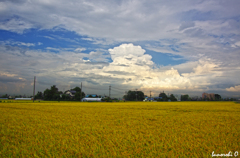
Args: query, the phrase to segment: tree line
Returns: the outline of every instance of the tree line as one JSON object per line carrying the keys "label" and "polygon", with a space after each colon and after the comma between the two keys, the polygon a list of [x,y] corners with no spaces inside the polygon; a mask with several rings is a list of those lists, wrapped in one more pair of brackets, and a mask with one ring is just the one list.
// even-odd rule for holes
{"label": "tree line", "polygon": [[77,87],[74,88],[69,91],[76,91],[75,95],[71,97],[71,96],[65,93],[67,92],[66,90],[63,94],[63,92],[58,90],[58,88],[54,85],[49,89],[47,88],[43,93],[41,92],[37,92],[37,93],[34,97],[34,99],[41,99],[51,101],[79,101],[83,98],[85,97],[85,93],[81,91],[81,88]]}
{"label": "tree line", "polygon": [[[142,101],[148,96],[144,95],[145,94],[141,91],[133,91],[129,90],[126,95],[123,96],[124,99],[128,101]],[[168,97],[164,92],[162,93],[161,94],[160,92],[159,97],[152,97],[153,100],[160,101],[177,101],[176,97],[172,94]]]}

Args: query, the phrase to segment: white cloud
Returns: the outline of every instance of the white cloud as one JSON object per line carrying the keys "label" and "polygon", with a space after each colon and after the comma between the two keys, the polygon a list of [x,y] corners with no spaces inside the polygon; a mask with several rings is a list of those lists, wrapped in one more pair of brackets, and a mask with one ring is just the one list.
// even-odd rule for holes
{"label": "white cloud", "polygon": [[232,87],[229,88],[226,88],[227,91],[236,92],[240,92],[240,85]]}
{"label": "white cloud", "polygon": [[121,46],[117,47],[116,47],[113,49],[109,49],[109,53],[110,53],[113,60],[117,57],[120,57],[125,56],[127,59],[128,55],[130,59],[130,56],[139,57],[139,56],[143,56],[145,52],[146,51],[142,49],[141,46],[135,46],[132,44],[122,44]]}
{"label": "white cloud", "polygon": [[240,47],[240,41],[239,41],[234,44],[239,47]]}
{"label": "white cloud", "polygon": [[85,48],[76,48],[75,51],[77,52],[81,52],[87,49]]}
{"label": "white cloud", "polygon": [[[36,45],[35,43],[28,43],[16,41],[10,40],[6,41],[1,41],[0,40],[1,44],[6,45],[14,45],[21,46],[32,47]],[[42,44],[38,42],[38,45],[40,45]]]}
{"label": "white cloud", "polygon": [[24,21],[19,19],[11,19],[8,21],[4,21],[0,22],[0,29],[5,30],[11,31],[14,32],[21,34],[25,31],[24,30],[28,29],[35,28],[35,26],[29,22]]}

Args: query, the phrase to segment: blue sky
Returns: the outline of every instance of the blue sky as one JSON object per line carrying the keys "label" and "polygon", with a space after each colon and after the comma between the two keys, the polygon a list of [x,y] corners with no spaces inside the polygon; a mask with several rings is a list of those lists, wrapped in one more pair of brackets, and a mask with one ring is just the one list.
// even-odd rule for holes
{"label": "blue sky", "polygon": [[188,0],[178,1],[161,1],[153,0],[149,1],[143,0],[98,1],[94,0],[90,1],[81,0],[75,1],[52,0],[48,1],[32,1],[23,0],[19,1],[0,1],[0,68],[0,94],[32,94],[33,77],[37,76],[37,91],[43,91],[52,85],[56,85],[61,90],[67,90],[77,86],[82,82],[86,93],[108,94],[108,86],[113,85],[114,97],[122,97],[127,90],[139,89],[148,94],[151,90],[156,97],[162,91],[179,95],[188,93],[192,96],[201,96],[202,92],[218,93],[226,97],[231,96],[240,97],[240,83],[239,79],[240,69],[240,13],[239,8],[240,4],[238,0],[226,1],[211,0],[213,1],[201,0],[192,1]]}

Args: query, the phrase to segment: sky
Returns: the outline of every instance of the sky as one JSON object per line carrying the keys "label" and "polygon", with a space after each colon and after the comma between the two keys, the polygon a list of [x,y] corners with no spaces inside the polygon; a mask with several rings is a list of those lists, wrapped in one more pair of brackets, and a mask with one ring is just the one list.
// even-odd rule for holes
{"label": "sky", "polygon": [[20,94],[33,95],[33,78],[36,76],[36,91],[43,91],[55,84],[60,91],[65,91],[78,86],[83,86],[83,91],[87,94],[109,95],[109,88],[111,84],[111,97],[121,97],[129,90],[141,90],[146,95],[158,96],[160,92],[178,95],[187,94],[200,97],[203,92],[220,94],[224,97],[240,97],[240,9],[240,0],[175,0],[169,1],[163,0],[56,0],[0,0],[0,94],[18,95]]}

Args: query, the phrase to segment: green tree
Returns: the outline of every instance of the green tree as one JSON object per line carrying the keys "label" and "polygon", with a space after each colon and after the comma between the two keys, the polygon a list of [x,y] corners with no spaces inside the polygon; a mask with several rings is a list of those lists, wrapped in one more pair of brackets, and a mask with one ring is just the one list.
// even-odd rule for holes
{"label": "green tree", "polygon": [[134,101],[136,101],[136,98],[138,102],[140,100],[141,102],[144,98],[144,93],[141,91],[133,91],[129,90],[127,94],[128,95],[125,95],[123,96],[125,100]]}
{"label": "green tree", "polygon": [[102,98],[101,101],[106,102],[112,102],[112,101],[110,97],[104,97],[106,98]]}
{"label": "green tree", "polygon": [[62,98],[61,96],[60,100],[67,101],[71,100],[70,96],[65,94],[62,94]]}
{"label": "green tree", "polygon": [[15,98],[22,98],[22,95],[16,95]]}
{"label": "green tree", "polygon": [[181,101],[188,101],[190,99],[188,94],[184,95],[181,95]]}
{"label": "green tree", "polygon": [[60,95],[58,91],[58,88],[54,85],[50,87],[52,88],[50,90],[48,89],[47,88],[44,92],[44,100],[57,100],[59,95],[60,98]]}
{"label": "green tree", "polygon": [[43,93],[38,91],[39,92],[35,95],[34,99],[43,99]]}
{"label": "green tree", "polygon": [[51,91],[48,89],[47,88],[44,92],[44,100],[51,100],[52,98]]}
{"label": "green tree", "polygon": [[220,101],[221,99],[221,95],[217,94],[215,94],[215,100]]}
{"label": "green tree", "polygon": [[8,98],[8,95],[6,94],[4,95],[2,95],[1,98]]}
{"label": "green tree", "polygon": [[177,101],[177,100],[173,94],[171,94],[169,98],[171,101]]}
{"label": "green tree", "polygon": [[[85,93],[84,92],[80,92],[79,91],[75,93],[75,97],[74,98],[75,98],[75,100],[80,101],[80,100],[85,97]],[[81,95],[81,93],[83,94]],[[82,97],[81,97],[82,96]]]}
{"label": "green tree", "polygon": [[81,92],[81,88],[77,87],[73,88],[75,89],[71,89],[77,92]]}
{"label": "green tree", "polygon": [[168,101],[168,99],[167,95],[163,92],[164,93],[160,93],[159,96],[160,97],[162,97],[162,99],[160,100],[164,101]]}
{"label": "green tree", "polygon": [[[76,91],[75,96],[74,96],[74,100],[79,101],[83,98],[85,97],[85,93],[81,91],[81,88],[78,87],[73,88],[72,90],[74,91]],[[81,95],[82,94],[82,95]],[[81,97],[82,96],[82,97]]]}

